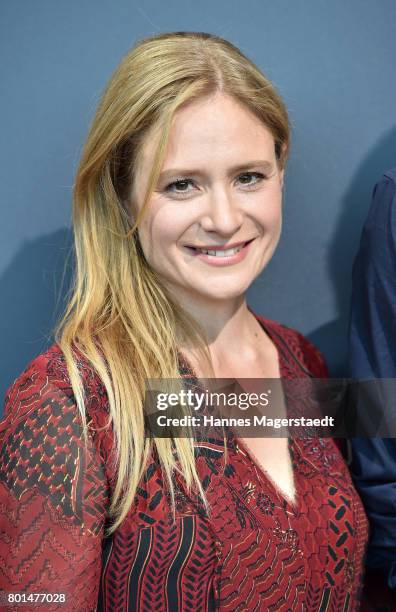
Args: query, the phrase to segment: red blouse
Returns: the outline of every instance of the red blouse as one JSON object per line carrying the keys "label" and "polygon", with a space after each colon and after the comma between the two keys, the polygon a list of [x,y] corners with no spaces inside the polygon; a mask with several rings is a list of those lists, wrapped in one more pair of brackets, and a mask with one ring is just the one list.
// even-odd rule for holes
{"label": "red blouse", "polygon": [[[104,538],[108,507],[115,476],[111,466],[112,435],[109,431],[96,431],[107,419],[107,401],[104,388],[88,364],[81,361],[91,433],[88,448],[84,447],[80,422],[64,359],[56,343],[32,361],[7,392],[5,417],[0,426],[0,589],[4,601],[13,592],[27,604],[0,608],[7,610],[48,610],[124,612],[207,611],[339,611],[358,610],[368,526],[364,510],[336,444],[330,439],[290,440],[290,446],[297,496],[295,506],[286,499],[235,438],[230,440],[227,467],[222,471],[224,447],[221,439],[195,445],[197,466],[211,509],[209,517],[200,503],[189,495],[177,477],[177,514],[173,522],[158,463],[152,456],[128,516],[111,538]],[[300,333],[259,317],[260,322],[278,348],[281,376],[291,378],[328,376],[321,354]],[[29,595],[48,593],[42,608],[29,602]]]}

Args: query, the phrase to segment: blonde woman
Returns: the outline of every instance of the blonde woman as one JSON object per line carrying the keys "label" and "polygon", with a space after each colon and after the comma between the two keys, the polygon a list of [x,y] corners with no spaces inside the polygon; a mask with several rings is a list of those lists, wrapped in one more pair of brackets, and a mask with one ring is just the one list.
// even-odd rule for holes
{"label": "blonde woman", "polygon": [[73,214],[76,254],[76,278],[69,304],[56,332],[56,343],[32,361],[8,391],[1,433],[0,512],[0,585],[11,609],[19,603],[34,608],[30,594],[43,593],[45,609],[126,611],[287,610],[357,610],[367,532],[366,518],[343,461],[332,440],[248,440],[215,438],[203,444],[193,438],[150,438],[145,430],[144,393],[147,378],[180,379],[186,375],[248,378],[326,377],[326,367],[319,352],[299,333],[253,313],[247,306],[245,292],[273,256],[281,230],[283,177],[289,146],[289,123],[283,101],[257,67],[229,42],[205,33],[169,33],[143,40],[126,55],[108,84],[91,127],[76,178]]}

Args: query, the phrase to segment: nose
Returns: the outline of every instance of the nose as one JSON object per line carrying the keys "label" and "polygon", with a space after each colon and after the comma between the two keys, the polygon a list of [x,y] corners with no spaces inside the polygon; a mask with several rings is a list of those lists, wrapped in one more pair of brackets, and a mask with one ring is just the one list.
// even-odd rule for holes
{"label": "nose", "polygon": [[207,202],[207,206],[201,218],[201,226],[207,232],[215,232],[220,235],[229,236],[235,234],[242,225],[243,221],[243,211],[236,195],[231,193],[224,187],[213,188],[208,197]]}

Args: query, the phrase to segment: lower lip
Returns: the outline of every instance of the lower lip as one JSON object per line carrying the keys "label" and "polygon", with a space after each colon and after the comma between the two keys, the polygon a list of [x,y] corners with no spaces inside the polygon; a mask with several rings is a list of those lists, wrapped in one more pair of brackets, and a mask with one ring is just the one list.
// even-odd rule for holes
{"label": "lower lip", "polygon": [[223,257],[219,256],[215,256],[198,252],[194,253],[192,249],[189,249],[194,255],[197,258],[212,266],[222,267],[231,265],[236,264],[242,261],[246,256],[253,241],[249,241],[240,251],[232,255]]}

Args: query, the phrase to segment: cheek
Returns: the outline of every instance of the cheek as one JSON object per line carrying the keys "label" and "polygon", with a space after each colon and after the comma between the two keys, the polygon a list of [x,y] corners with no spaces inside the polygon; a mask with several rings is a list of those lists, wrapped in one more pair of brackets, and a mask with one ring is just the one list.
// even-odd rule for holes
{"label": "cheek", "polygon": [[168,206],[162,203],[153,203],[149,208],[145,217],[142,221],[139,231],[139,235],[143,250],[148,260],[159,260],[174,245],[185,230],[186,226],[186,222],[173,205]]}
{"label": "cheek", "polygon": [[274,190],[273,193],[267,194],[267,197],[257,203],[257,210],[256,219],[263,229],[264,231],[271,232],[279,232],[282,222],[282,194],[280,190]]}

